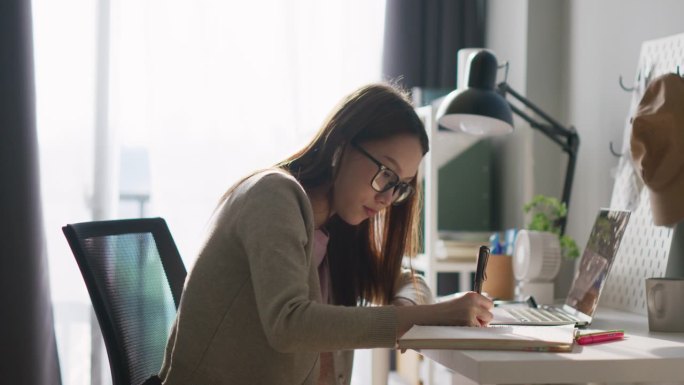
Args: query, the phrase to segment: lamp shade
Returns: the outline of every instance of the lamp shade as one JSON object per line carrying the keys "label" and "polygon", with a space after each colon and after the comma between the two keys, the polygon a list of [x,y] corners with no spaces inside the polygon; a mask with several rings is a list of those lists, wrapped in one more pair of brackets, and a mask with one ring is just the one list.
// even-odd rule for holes
{"label": "lamp shade", "polygon": [[456,90],[447,95],[437,110],[436,118],[441,129],[457,131],[480,136],[491,136],[507,134],[513,130],[513,120],[511,108],[503,96],[494,90],[498,64],[495,56],[487,50],[482,50],[471,54],[466,75],[467,83],[465,88]]}

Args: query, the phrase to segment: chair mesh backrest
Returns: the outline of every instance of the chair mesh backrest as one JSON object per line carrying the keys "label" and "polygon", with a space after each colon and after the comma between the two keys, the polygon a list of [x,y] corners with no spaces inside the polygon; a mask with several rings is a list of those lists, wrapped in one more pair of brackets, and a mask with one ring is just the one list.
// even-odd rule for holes
{"label": "chair mesh backrest", "polygon": [[[166,233],[155,230],[145,231],[141,228],[126,230],[126,224],[143,224],[151,219],[96,222],[66,226],[65,231],[82,272],[102,330],[110,360],[114,384],[139,385],[150,376],[159,372],[169,331],[175,319],[178,299],[185,275],[185,271],[167,227],[160,218]],[[112,224],[108,231],[88,231],[88,224]],[[166,270],[178,271],[178,264],[182,270],[182,279],[169,277]],[[160,250],[169,250],[169,241],[171,246],[171,256],[160,255]],[[70,226],[74,230],[71,236],[77,238],[75,246],[68,233]],[[158,242],[166,243],[163,248]],[[111,231],[117,234],[104,234]]]}

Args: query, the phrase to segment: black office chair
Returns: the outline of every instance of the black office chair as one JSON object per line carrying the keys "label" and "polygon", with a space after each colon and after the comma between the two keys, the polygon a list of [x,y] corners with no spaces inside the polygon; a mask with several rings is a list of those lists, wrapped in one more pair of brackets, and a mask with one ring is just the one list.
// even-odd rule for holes
{"label": "black office chair", "polygon": [[186,270],[165,221],[161,217],[79,223],[66,225],[63,230],[83,276],[103,335],[111,369],[113,385],[139,385],[160,371],[169,330],[175,319],[186,275]]}

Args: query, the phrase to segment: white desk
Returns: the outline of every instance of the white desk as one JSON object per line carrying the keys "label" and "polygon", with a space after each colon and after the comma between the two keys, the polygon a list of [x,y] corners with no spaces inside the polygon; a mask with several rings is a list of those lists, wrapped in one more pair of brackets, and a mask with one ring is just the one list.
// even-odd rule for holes
{"label": "white desk", "polygon": [[648,331],[646,316],[609,309],[599,309],[591,328],[600,329],[625,328],[626,340],[583,346],[576,345],[571,353],[549,353],[485,351],[429,350],[420,351],[425,357],[443,365],[454,372],[454,384],[474,383],[485,384],[525,384],[582,383],[595,382],[604,383],[667,382],[684,383],[684,333],[653,333]]}

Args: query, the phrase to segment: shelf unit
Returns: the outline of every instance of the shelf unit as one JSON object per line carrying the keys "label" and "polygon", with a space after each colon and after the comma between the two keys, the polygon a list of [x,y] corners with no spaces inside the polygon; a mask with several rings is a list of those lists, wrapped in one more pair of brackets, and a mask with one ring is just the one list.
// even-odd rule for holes
{"label": "shelf unit", "polygon": [[475,270],[475,263],[440,260],[434,256],[438,239],[438,212],[437,208],[438,196],[439,168],[475,144],[479,139],[473,136],[447,131],[439,131],[434,118],[435,110],[431,105],[416,108],[416,112],[424,124],[428,134],[431,150],[425,155],[421,170],[425,182],[424,209],[425,214],[424,243],[423,254],[419,255],[412,263],[414,269],[423,271],[429,287],[436,293],[437,287],[437,274],[441,272],[459,272],[459,291],[465,291],[470,290],[470,274]]}
{"label": "shelf unit", "polygon": [[[426,279],[431,289],[435,294],[437,291],[437,273],[459,273],[459,291],[468,291],[471,287],[471,273],[475,273],[475,259],[471,262],[465,261],[458,261],[440,260],[433,257],[431,262],[427,254],[419,254],[412,262],[412,266],[414,270],[422,271],[426,273]],[[434,274],[427,275],[430,270]]]}
{"label": "shelf unit", "polygon": [[[439,168],[472,146],[480,139],[476,137],[447,131],[439,131],[434,118],[435,110],[431,105],[416,108],[416,112],[423,122],[429,138],[430,150],[425,156],[421,169],[425,184],[424,199],[424,242],[423,253],[417,256],[412,262],[412,268],[424,272],[426,281],[433,293],[437,293],[437,278],[439,273],[455,272],[459,273],[459,291],[470,291],[470,276],[474,271],[476,266],[475,262],[461,262],[441,260],[436,257],[436,248],[438,240],[438,212],[437,208],[438,196]],[[425,385],[434,384],[438,377],[440,378],[447,374],[445,369],[439,371],[432,360],[425,360],[420,362],[420,368],[416,368]]]}

